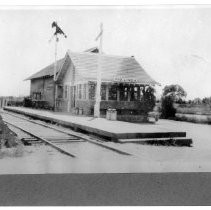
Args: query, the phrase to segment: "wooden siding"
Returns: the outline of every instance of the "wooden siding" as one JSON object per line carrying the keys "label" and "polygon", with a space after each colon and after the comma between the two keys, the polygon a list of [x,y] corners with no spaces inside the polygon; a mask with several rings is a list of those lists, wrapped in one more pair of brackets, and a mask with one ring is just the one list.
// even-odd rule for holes
{"label": "wooden siding", "polygon": [[48,101],[49,105],[49,106],[53,107],[54,105],[54,87],[53,78],[51,77],[49,78],[45,78],[35,79],[31,80],[31,86],[30,95],[33,96],[33,93],[36,92],[40,92],[41,94],[41,99],[44,100]]}

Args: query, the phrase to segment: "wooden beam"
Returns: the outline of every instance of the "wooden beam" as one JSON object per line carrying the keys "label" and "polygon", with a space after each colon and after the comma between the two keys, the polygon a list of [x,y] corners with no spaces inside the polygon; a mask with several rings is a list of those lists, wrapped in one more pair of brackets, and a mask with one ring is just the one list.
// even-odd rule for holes
{"label": "wooden beam", "polygon": [[106,101],[108,101],[109,97],[109,84],[107,84],[106,87]]}
{"label": "wooden beam", "polygon": [[132,87],[128,86],[128,101],[132,100],[131,99],[131,91],[130,93],[131,88]]}
{"label": "wooden beam", "polygon": [[117,86],[117,101],[120,101],[120,93],[119,86]]}

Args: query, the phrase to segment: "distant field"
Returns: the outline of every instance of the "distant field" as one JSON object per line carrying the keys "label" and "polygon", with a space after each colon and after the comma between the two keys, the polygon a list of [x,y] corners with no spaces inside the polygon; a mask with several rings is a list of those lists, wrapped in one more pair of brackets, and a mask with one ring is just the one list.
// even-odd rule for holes
{"label": "distant field", "polygon": [[175,108],[177,109],[177,113],[186,114],[204,115],[211,115],[211,106],[209,105],[199,105],[183,104],[185,105],[181,104],[182,105],[178,104],[175,104]]}
{"label": "distant field", "polygon": [[191,114],[186,114],[176,113],[176,117],[175,120],[182,121],[184,121],[196,123],[200,123],[211,124],[211,115],[207,115]]}
{"label": "distant field", "polygon": [[197,123],[206,123],[211,124],[211,106],[209,105],[189,105],[191,104],[180,105],[176,104],[176,106],[175,106],[177,111],[176,116],[176,120],[183,121],[185,121]]}
{"label": "distant field", "polygon": [[[174,120],[191,122],[196,123],[200,123],[211,124],[211,105],[202,105],[184,104],[174,104],[174,106],[176,109],[176,116]],[[159,110],[161,108],[161,104],[157,102],[155,110]]]}

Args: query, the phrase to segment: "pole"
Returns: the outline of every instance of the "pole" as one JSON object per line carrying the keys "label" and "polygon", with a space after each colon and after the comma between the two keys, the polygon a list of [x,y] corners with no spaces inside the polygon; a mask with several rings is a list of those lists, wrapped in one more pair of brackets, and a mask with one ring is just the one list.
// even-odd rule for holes
{"label": "pole", "polygon": [[54,70],[54,79],[53,77],[54,85],[54,111],[56,111],[56,104],[57,90],[56,79],[57,65],[57,52],[58,38],[57,34],[56,33],[55,40],[55,55]]}
{"label": "pole", "polygon": [[98,58],[98,64],[97,79],[96,96],[96,100],[94,108],[94,117],[95,117],[99,118],[100,116],[100,110],[101,94],[101,81],[102,65],[102,61],[101,63],[102,55],[102,49],[103,33],[103,25],[101,22],[101,29],[102,33],[100,37],[99,49]]}

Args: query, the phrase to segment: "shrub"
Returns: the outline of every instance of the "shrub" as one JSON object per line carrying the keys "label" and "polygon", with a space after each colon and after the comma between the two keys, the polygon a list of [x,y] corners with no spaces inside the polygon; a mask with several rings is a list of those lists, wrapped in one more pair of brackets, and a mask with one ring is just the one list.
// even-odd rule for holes
{"label": "shrub", "polygon": [[144,88],[142,101],[144,105],[144,113],[146,114],[151,111],[152,111],[156,103],[156,98],[154,94],[155,93],[155,89],[149,86],[149,88],[148,86],[145,90]]}
{"label": "shrub", "polygon": [[207,120],[208,124],[211,124],[211,116],[207,116]]}
{"label": "shrub", "polygon": [[25,108],[26,107],[32,107],[32,99],[29,97],[25,97],[24,100],[23,104]]}
{"label": "shrub", "polygon": [[170,118],[174,118],[176,113],[176,110],[173,105],[174,103],[174,101],[172,97],[170,96],[165,96],[167,97],[162,97],[161,102],[161,118],[167,119]]}

